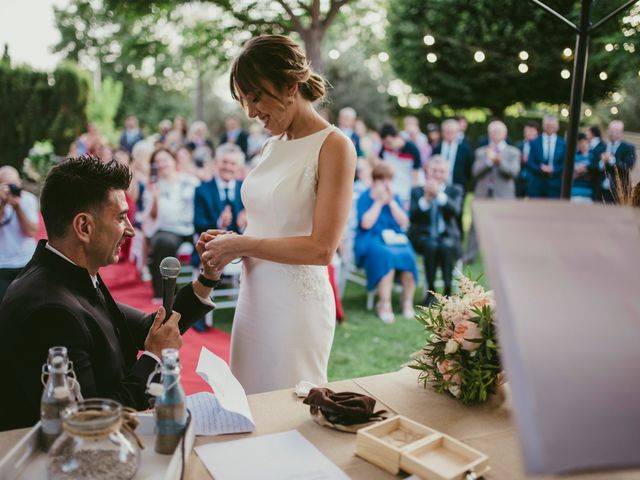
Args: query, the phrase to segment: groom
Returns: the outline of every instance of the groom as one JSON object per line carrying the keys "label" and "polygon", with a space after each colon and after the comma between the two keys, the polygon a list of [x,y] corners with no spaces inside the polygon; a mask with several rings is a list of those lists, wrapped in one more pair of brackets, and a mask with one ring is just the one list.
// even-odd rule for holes
{"label": "groom", "polygon": [[[0,397],[0,430],[31,426],[38,421],[42,394],[41,367],[46,362],[48,349],[54,346],[66,346],[84,398],[98,397],[114,399],[126,406],[141,410],[149,408],[146,381],[157,365],[163,348],[181,348],[182,335],[196,320],[215,307],[209,298],[217,277],[213,270],[206,268],[197,280],[181,289],[176,296],[173,314],[167,320],[162,308],[155,314],[148,314],[115,301],[99,275],[99,268],[117,262],[121,245],[135,234],[127,216],[128,209],[125,194],[131,180],[129,168],[115,162],[103,163],[94,157],[81,157],[63,162],[51,170],[42,189],[41,209],[49,240],[40,242],[32,259],[9,288],[0,309],[0,337],[4,342],[0,357],[4,370],[2,393]],[[196,247],[201,254],[205,245],[201,239]]]}

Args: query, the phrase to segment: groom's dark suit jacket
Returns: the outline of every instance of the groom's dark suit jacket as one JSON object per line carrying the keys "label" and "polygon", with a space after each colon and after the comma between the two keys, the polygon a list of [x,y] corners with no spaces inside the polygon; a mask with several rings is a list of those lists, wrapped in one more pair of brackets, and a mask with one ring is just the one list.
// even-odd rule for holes
{"label": "groom's dark suit jacket", "polygon": [[[46,248],[44,239],[39,244],[33,257],[9,288],[0,307],[0,363],[3,369],[2,390],[0,394],[0,430],[31,426],[38,421],[43,388],[40,381],[42,363],[46,363],[49,348],[58,345],[67,347],[84,398],[97,397],[110,398],[137,409],[149,408],[148,397],[145,392],[147,379],[157,364],[151,356],[143,355],[137,360],[138,352],[144,349],[144,343],[155,314],[148,314],[115,301],[100,279],[99,291],[95,288],[87,270],[74,265]],[[181,313],[180,328],[182,333],[211,309],[196,297],[191,286],[187,285],[178,292],[173,310]]]}

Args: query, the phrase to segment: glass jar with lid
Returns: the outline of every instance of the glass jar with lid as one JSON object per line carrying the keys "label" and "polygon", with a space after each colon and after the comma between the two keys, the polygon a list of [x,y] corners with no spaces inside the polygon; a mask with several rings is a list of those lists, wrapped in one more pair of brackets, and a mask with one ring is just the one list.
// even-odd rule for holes
{"label": "glass jar with lid", "polygon": [[108,399],[87,399],[65,410],[62,415],[63,432],[49,450],[47,471],[49,480],[102,479],[125,480],[133,478],[138,471],[140,460],[140,441],[133,431],[136,422],[135,418],[116,401]]}

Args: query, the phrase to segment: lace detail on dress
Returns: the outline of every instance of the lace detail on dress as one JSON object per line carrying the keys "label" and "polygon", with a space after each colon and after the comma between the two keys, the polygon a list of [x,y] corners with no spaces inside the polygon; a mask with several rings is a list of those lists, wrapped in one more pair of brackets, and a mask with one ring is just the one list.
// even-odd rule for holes
{"label": "lace detail on dress", "polygon": [[328,284],[328,277],[324,278],[317,267],[302,265],[286,265],[289,281],[293,290],[299,293],[301,297],[307,300],[317,299],[321,300],[324,299],[327,291],[326,288]]}
{"label": "lace detail on dress", "polygon": [[317,160],[310,159],[304,169],[302,176],[302,182],[305,187],[311,188],[314,193],[317,193],[318,177]]}

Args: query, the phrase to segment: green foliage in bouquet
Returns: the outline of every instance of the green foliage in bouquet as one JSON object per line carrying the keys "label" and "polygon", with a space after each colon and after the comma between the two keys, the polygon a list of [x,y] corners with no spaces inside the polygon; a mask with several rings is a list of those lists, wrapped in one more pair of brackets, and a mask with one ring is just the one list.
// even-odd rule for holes
{"label": "green foliage in bouquet", "polygon": [[29,152],[28,156],[24,160],[22,168],[23,174],[31,181],[37,183],[41,183],[46,177],[49,171],[58,161],[58,157],[54,153],[53,143],[49,140],[39,142],[35,142]]}
{"label": "green foliage in bouquet", "polygon": [[419,379],[424,385],[431,384],[437,392],[451,394],[463,404],[472,404],[486,401],[490,394],[494,394],[502,379],[501,368],[494,321],[494,305],[493,294],[465,276],[461,276],[459,293],[448,297],[436,294],[437,302],[428,308],[419,307],[416,316],[417,320],[425,326],[428,337],[422,350],[413,355],[414,360],[410,367],[420,371]]}

